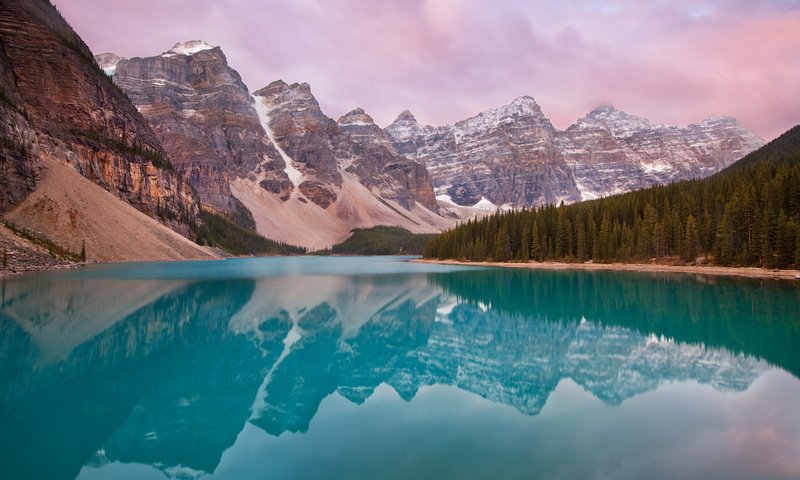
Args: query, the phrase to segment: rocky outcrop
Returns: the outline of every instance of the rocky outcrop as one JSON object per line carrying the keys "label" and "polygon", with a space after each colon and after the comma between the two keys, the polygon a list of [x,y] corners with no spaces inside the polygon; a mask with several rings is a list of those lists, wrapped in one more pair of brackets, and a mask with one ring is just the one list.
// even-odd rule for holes
{"label": "rocky outcrop", "polygon": [[503,205],[520,207],[591,199],[683,179],[705,177],[718,171],[765,143],[730,117],[715,117],[684,128],[658,125],[607,106],[598,108],[564,131],[556,130],[531,97],[520,97],[509,105],[490,110],[450,126],[436,127],[420,125],[409,111],[405,111],[384,131],[391,136],[395,150],[408,158],[423,162],[427,167],[440,200],[464,206],[495,207]]}
{"label": "rocky outcrop", "polygon": [[36,187],[42,157],[69,163],[84,176],[151,217],[160,213],[172,227],[185,234],[189,233],[188,225],[196,220],[198,207],[190,187],[172,169],[157,138],[136,109],[95,63],[90,51],[49,2],[38,0],[21,0],[12,2],[3,1],[0,11],[0,64],[3,96],[0,108],[2,144],[5,153],[0,161],[3,178],[0,182],[0,210],[6,211],[18,204]]}
{"label": "rocky outcrop", "polygon": [[176,44],[172,49],[159,56],[118,60],[115,66],[114,82],[126,92],[155,132],[165,149],[170,153],[177,168],[197,190],[203,206],[225,213],[237,211],[238,203],[232,195],[229,185],[232,178],[257,175],[269,190],[278,193],[292,189],[284,170],[284,163],[264,132],[255,109],[253,100],[237,72],[228,66],[226,58],[221,49],[199,40]]}

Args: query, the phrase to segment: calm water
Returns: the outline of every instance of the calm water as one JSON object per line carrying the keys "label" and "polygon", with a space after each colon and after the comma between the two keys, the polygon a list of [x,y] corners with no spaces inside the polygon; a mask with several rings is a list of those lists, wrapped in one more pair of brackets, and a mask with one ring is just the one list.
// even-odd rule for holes
{"label": "calm water", "polygon": [[598,272],[545,272],[416,265],[399,258],[278,258],[189,263],[117,265],[31,276],[2,283],[0,303],[0,479],[327,478],[632,478],[800,478],[800,290],[792,284],[689,276]]}

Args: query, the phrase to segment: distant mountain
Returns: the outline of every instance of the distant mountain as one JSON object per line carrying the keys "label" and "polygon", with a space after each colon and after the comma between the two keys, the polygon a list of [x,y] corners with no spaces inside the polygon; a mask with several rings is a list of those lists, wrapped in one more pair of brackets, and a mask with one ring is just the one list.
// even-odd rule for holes
{"label": "distant mountain", "polygon": [[186,236],[190,236],[192,226],[198,221],[199,207],[192,189],[173,168],[157,137],[133,105],[96,64],[89,49],[50,3],[42,0],[17,0],[3,3],[0,9],[0,166],[0,213],[20,227],[26,228],[72,252],[79,252],[85,243],[87,258],[111,260],[186,258],[209,258],[211,254],[166,228],[164,224]]}
{"label": "distant mountain", "polygon": [[518,97],[508,105],[486,111],[450,126],[434,127],[420,125],[409,111],[405,111],[386,129],[399,153],[426,164],[430,172],[437,196],[441,201],[462,206],[496,207],[503,206],[519,208],[591,199],[684,179],[705,177],[725,167],[764,144],[763,140],[752,134],[731,117],[715,117],[683,128],[658,125],[607,106],[597,108],[564,131],[556,130],[532,97]]}
{"label": "distant mountain", "polygon": [[592,199],[685,179],[704,178],[728,166],[740,158],[764,145],[764,141],[747,130],[733,117],[711,117],[699,123],[683,127],[656,125],[645,119],[633,116],[609,106],[604,106],[594,110],[559,135],[558,143],[564,152],[583,200]]}
{"label": "distant mountain", "polygon": [[[796,126],[773,141],[709,178],[653,187],[625,194],[572,205],[498,214],[474,223],[464,225],[431,239],[426,245],[425,256],[434,258],[506,261],[512,260],[621,261],[659,261],[666,258],[671,262],[694,263],[698,261],[726,265],[774,268],[800,268],[800,126]],[[729,119],[719,119],[686,128],[701,138],[703,128],[737,130],[736,124]],[[662,174],[671,168],[677,171],[686,164],[660,162]],[[741,148],[741,144],[729,140],[727,146]]]}

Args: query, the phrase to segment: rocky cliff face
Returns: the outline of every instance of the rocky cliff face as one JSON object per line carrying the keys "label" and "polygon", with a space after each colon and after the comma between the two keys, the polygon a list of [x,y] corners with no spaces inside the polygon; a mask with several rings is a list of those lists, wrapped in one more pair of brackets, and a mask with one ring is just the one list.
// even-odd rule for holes
{"label": "rocky cliff face", "polygon": [[706,177],[724,168],[765,143],[748,131],[732,117],[713,117],[686,127],[655,125],[648,120],[633,116],[609,106],[603,106],[594,110],[559,135],[558,144],[563,150],[584,199],[590,199],[685,179]]}
{"label": "rocky cliff face", "polygon": [[289,85],[279,80],[255,92],[256,100],[267,108],[265,129],[271,130],[270,134],[276,143],[289,158],[288,163],[300,173],[295,176],[295,182],[303,195],[322,208],[326,208],[336,200],[342,181],[339,163],[351,161],[351,154],[348,140],[341,132],[334,121],[323,114],[317,101],[311,93],[310,86],[306,83]]}
{"label": "rocky cliff face", "polygon": [[356,174],[364,184],[379,191],[384,192],[384,196],[396,201],[407,209],[411,209],[416,201],[433,211],[438,209],[429,174],[425,166],[418,162],[399,155],[394,148],[391,137],[374,123],[373,119],[359,107],[341,117],[337,122],[342,131],[349,136],[351,140],[357,144],[355,151],[356,160],[348,169]]}
{"label": "rocky cliff face", "polygon": [[0,76],[3,94],[0,108],[2,145],[5,152],[0,161],[3,178],[0,182],[0,211],[6,211],[18,204],[35,188],[43,159],[68,162],[83,175],[148,215],[163,214],[173,228],[188,235],[188,223],[194,221],[199,210],[190,187],[171,169],[157,138],[138,112],[95,63],[90,51],[49,2],[37,0],[4,1],[0,10]]}
{"label": "rocky cliff face", "polygon": [[396,151],[408,158],[423,162],[429,169],[438,199],[464,206],[492,207],[504,205],[519,207],[591,199],[678,180],[708,176],[732,163],[765,143],[730,117],[715,117],[684,128],[658,125],[607,106],[598,108],[564,131],[556,130],[531,97],[520,97],[509,105],[487,111],[451,126],[435,127],[420,125],[407,110],[384,130],[390,135]]}
{"label": "rocky cliff face", "polygon": [[329,205],[335,201],[342,184],[342,174],[351,173],[357,180],[380,198],[395,201],[407,210],[411,210],[417,202],[434,211],[437,207],[425,166],[397,154],[392,145],[391,138],[381,130],[363,110],[357,109],[344,116],[337,122],[323,114],[307,83],[289,85],[282,81],[277,81],[254,93],[267,107],[269,127],[277,144],[294,162],[303,179],[298,188],[314,203]]}
{"label": "rocky cliff face", "polygon": [[114,80],[129,96],[155,132],[166,151],[170,153],[176,166],[196,189],[204,206],[223,213],[235,212],[239,204],[231,194],[229,184],[232,178],[256,173],[273,190],[280,192],[291,189],[281,158],[263,131],[251,97],[237,72],[229,67],[222,50],[199,40],[178,44],[160,56],[116,60],[113,54],[105,54],[97,58],[109,71],[114,70]]}
{"label": "rocky cliff face", "polygon": [[498,206],[508,204],[512,206],[535,205],[579,200],[580,196],[562,152],[557,146],[557,132],[531,97],[520,97],[509,105],[487,111],[451,126],[440,127],[420,126],[409,112],[404,112],[385,130],[393,139],[398,152],[424,163],[429,169],[436,192],[441,198],[466,206],[489,202]]}

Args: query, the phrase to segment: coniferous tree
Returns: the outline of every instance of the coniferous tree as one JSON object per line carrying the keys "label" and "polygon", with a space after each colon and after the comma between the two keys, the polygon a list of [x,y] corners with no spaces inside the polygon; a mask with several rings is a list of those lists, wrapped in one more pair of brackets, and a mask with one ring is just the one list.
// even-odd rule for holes
{"label": "coniferous tree", "polygon": [[542,248],[540,239],[539,226],[538,221],[534,220],[532,230],[532,239],[530,253],[531,258],[536,261],[540,261],[543,259],[542,254]]}
{"label": "coniferous tree", "polygon": [[686,221],[685,236],[683,243],[683,259],[688,262],[695,262],[698,254],[698,249],[700,244],[699,239],[699,235],[697,223],[693,215],[689,214]]}

